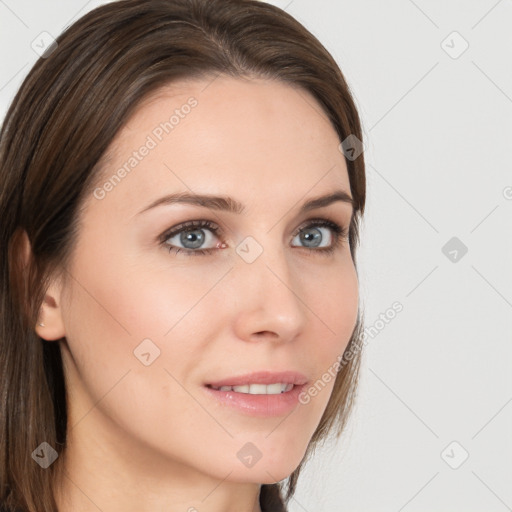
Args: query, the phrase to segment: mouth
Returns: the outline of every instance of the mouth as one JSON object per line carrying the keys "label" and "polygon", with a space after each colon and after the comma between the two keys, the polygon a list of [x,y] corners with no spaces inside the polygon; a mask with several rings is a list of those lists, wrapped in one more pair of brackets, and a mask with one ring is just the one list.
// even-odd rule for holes
{"label": "mouth", "polygon": [[275,395],[285,393],[290,391],[296,386],[291,383],[274,383],[266,385],[264,384],[256,384],[251,384],[234,386],[223,386],[217,387],[210,385],[206,385],[208,388],[223,392],[230,391],[247,394],[256,395]]}
{"label": "mouth", "polygon": [[264,371],[242,376],[228,378],[216,382],[204,384],[203,387],[208,395],[221,405],[229,407],[251,416],[267,417],[288,414],[299,404],[299,396],[307,383],[307,378],[302,374],[295,372],[272,372]]}

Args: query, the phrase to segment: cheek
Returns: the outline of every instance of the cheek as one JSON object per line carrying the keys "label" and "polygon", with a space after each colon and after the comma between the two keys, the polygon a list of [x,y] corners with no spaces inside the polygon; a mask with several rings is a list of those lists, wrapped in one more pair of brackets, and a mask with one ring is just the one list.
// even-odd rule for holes
{"label": "cheek", "polygon": [[142,259],[138,262],[124,257],[109,258],[98,253],[96,257],[84,258],[76,264],[78,280],[84,285],[77,292],[80,296],[80,308],[84,310],[86,315],[93,318],[92,325],[96,326],[98,331],[118,335],[122,338],[128,336],[135,340],[147,338],[162,338],[182,322],[189,313],[199,305],[204,308],[207,301],[201,300],[221,277],[222,272],[215,272],[211,267],[195,270],[184,263],[180,265],[167,265],[164,256],[155,262]]}
{"label": "cheek", "polygon": [[[312,311],[311,320],[315,325],[312,332],[308,338],[309,347],[304,349],[315,361],[316,374],[312,384],[307,390],[307,395],[304,400],[308,407],[315,409],[317,415],[321,415],[327,404],[333,389],[339,363],[350,339],[357,322],[359,301],[358,281],[356,271],[351,259],[347,260],[337,272],[329,271],[321,278],[322,286],[315,289],[308,287],[309,299],[308,307]],[[310,344],[314,344],[312,352]]]}
{"label": "cheek", "polygon": [[65,314],[66,335],[75,363],[80,366],[79,372],[99,397],[128,370],[141,381],[132,397],[143,396],[146,391],[153,395],[157,389],[164,400],[179,393],[180,388],[165,370],[167,370],[182,383],[197,373],[195,369],[215,329],[212,319],[218,324],[224,323],[219,316],[217,294],[211,292],[226,270],[194,272],[183,264],[174,266],[135,264],[126,257],[108,258],[99,252],[83,254],[75,263],[72,273],[75,278]]}
{"label": "cheek", "polygon": [[317,274],[316,280],[308,278],[302,286],[305,305],[311,312],[310,318],[316,325],[316,331],[320,338],[316,340],[318,344],[317,347],[322,354],[331,355],[341,353],[348,343],[357,321],[359,301],[358,280],[356,271],[351,259],[346,258],[337,268],[327,267]]}
{"label": "cheek", "polygon": [[[215,314],[215,304],[208,296],[200,300],[219,278],[210,273],[205,277],[190,279],[191,273],[177,270],[163,272],[132,267],[119,260],[100,264],[102,257],[76,259],[73,284],[64,313],[67,339],[71,355],[71,366],[67,372],[73,391],[72,415],[75,421],[85,416],[79,427],[86,430],[101,413],[135,438],[144,439],[157,449],[169,452],[185,460],[197,438],[206,439],[215,423],[191,395],[197,393],[194,387],[197,366],[212,327],[211,323],[200,321]],[[143,353],[149,353],[150,365],[143,364]]]}

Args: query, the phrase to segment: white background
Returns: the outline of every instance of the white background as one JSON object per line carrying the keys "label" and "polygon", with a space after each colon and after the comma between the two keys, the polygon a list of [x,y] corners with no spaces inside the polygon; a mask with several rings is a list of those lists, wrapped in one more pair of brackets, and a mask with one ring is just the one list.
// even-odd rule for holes
{"label": "white background", "polygon": [[[290,512],[512,511],[512,80],[512,1],[343,0],[339,1],[278,0],[271,2],[285,9],[317,36],[337,60],[352,89],[362,118],[365,137],[368,187],[366,216],[358,258],[361,296],[367,327],[374,326],[378,334],[367,337],[357,407],[348,429],[338,442],[327,443],[306,466]],[[56,1],[0,0],[0,116],[4,115],[9,102],[37,57],[30,45],[43,30],[56,36],[71,22],[103,2],[78,0]],[[454,262],[441,249],[454,236],[469,249]],[[385,324],[376,321],[398,300],[404,309]]]}

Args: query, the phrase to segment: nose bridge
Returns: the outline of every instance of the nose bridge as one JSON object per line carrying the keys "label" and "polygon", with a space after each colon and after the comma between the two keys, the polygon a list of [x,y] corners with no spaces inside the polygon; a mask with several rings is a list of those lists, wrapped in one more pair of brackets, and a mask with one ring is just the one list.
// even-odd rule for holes
{"label": "nose bridge", "polygon": [[235,280],[238,284],[241,293],[240,302],[243,306],[239,312],[244,331],[249,335],[264,331],[271,331],[284,339],[294,337],[303,327],[305,320],[305,308],[300,298],[301,291],[296,289],[298,280],[288,260],[286,251],[281,242],[267,234],[262,244],[252,236],[246,237],[237,247],[236,251],[239,257],[235,267]]}

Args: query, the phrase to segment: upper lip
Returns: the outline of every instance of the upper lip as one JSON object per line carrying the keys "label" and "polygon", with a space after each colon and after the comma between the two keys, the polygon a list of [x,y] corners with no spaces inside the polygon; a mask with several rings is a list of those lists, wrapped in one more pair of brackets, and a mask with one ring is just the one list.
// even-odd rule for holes
{"label": "upper lip", "polygon": [[280,371],[276,372],[266,371],[253,372],[253,373],[230,377],[216,381],[207,383],[208,386],[218,387],[225,386],[235,386],[251,384],[263,384],[284,383],[288,384],[301,385],[305,384],[308,380],[306,376],[298,372],[292,371]]}

